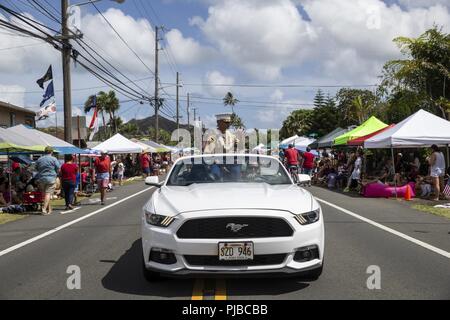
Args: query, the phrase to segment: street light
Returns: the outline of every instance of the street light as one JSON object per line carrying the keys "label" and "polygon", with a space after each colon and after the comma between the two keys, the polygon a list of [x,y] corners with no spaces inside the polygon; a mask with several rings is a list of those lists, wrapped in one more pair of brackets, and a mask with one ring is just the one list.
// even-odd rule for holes
{"label": "street light", "polygon": [[[73,8],[101,1],[102,0],[89,0],[89,1],[69,6],[69,0],[61,0],[61,4],[62,26],[61,30],[62,50],[62,59],[63,81],[64,109],[64,140],[69,143],[73,143],[72,136],[72,112],[71,89],[71,75],[70,64],[72,49],[70,43],[70,39],[80,37],[80,34],[70,35],[70,31],[68,26],[69,18],[71,19],[72,14],[70,12]],[[120,4],[126,0],[110,0]]]}

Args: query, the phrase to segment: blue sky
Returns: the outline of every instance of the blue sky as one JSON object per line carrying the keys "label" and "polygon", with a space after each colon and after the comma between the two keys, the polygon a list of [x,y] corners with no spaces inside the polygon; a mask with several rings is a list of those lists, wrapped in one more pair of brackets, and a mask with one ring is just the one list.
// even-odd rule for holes
{"label": "blue sky", "polygon": [[[401,0],[394,1],[368,0],[197,0],[127,0],[122,4],[104,0],[96,5],[150,68],[154,69],[154,50],[153,25],[164,25],[166,30],[162,44],[165,50],[161,52],[161,83],[175,83],[175,71],[179,71],[184,85],[181,90],[182,122],[186,122],[186,107],[185,97],[188,92],[192,95],[192,108],[197,108],[197,113],[208,126],[214,125],[214,114],[227,111],[219,101],[227,91],[232,91],[240,101],[235,110],[249,127],[279,128],[288,114],[297,107],[311,108],[312,99],[319,86],[335,85],[335,88],[322,88],[325,93],[334,94],[339,87],[348,85],[363,86],[378,83],[383,62],[401,56],[391,40],[397,36],[417,36],[435,23],[441,25],[448,31],[449,11],[447,0]],[[39,88],[34,83],[45,71],[49,64],[53,64],[57,104],[62,107],[60,55],[51,48],[31,42],[30,47],[18,48],[32,40],[4,35],[0,29],[0,100],[21,104],[35,111],[40,100]],[[81,29],[87,39],[108,56],[108,60],[131,79],[140,79],[152,76],[108,27],[92,5],[82,7]],[[102,84],[79,67],[73,67],[73,101],[75,114],[82,114],[81,107],[88,95],[95,93]],[[152,113],[151,106],[128,102],[122,104],[121,116],[126,120],[146,117]],[[173,86],[163,84],[167,105],[162,111],[167,115],[174,116]],[[14,1],[15,5],[47,25],[55,27],[54,23],[20,1]],[[218,87],[213,84],[261,84],[267,86],[259,88],[239,87]],[[137,83],[152,95],[154,84],[152,78]],[[60,0],[46,0],[59,10]],[[296,84],[302,87],[276,87],[284,84]],[[3,5],[10,6],[13,0],[0,0]],[[41,125],[52,125],[51,120]]]}

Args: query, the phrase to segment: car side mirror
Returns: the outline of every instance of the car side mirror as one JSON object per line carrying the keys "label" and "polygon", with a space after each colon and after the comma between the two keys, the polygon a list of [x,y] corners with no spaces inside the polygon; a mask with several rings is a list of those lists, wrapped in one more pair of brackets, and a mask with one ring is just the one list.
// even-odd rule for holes
{"label": "car side mirror", "polygon": [[311,184],[311,177],[310,175],[302,174],[298,174],[298,185],[307,186],[305,185],[310,186]]}
{"label": "car side mirror", "polygon": [[163,184],[164,183],[159,181],[159,177],[157,176],[150,176],[145,179],[145,184],[149,186],[157,187],[158,188],[162,187]]}

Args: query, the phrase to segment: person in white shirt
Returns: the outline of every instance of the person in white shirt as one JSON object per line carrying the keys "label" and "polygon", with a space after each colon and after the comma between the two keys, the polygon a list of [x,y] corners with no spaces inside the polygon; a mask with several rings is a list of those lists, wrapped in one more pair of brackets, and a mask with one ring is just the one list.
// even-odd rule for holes
{"label": "person in white shirt", "polygon": [[433,152],[429,159],[430,169],[430,176],[432,177],[434,192],[435,190],[435,197],[434,201],[439,201],[439,197],[444,188],[443,184],[444,184],[445,169],[446,167],[445,158],[443,154],[435,144],[431,148],[432,152]]}

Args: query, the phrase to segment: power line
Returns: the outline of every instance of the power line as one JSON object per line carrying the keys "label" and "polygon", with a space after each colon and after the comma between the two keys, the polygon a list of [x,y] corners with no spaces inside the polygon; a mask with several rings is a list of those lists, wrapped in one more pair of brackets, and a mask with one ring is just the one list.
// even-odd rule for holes
{"label": "power line", "polygon": [[0,48],[0,51],[3,51],[16,49],[30,47],[35,46],[46,45],[46,43],[33,43],[35,44],[30,44],[18,46],[4,48]]}
{"label": "power line", "polygon": [[[100,63],[100,66],[91,61],[83,55],[81,53],[72,51],[72,58],[103,82],[113,87],[124,95],[129,97],[132,96],[139,99],[148,99],[140,93],[130,87],[125,85],[129,90],[119,86],[125,83],[116,77]],[[40,25],[48,29],[48,27],[28,17],[26,17],[4,6],[0,5],[0,9],[2,9],[43,34],[45,36],[41,36],[12,24],[7,21],[0,19],[0,24],[10,29],[21,32],[34,37],[40,39],[53,45],[55,49],[61,51],[63,48],[56,44],[62,45],[62,42],[35,25],[36,24]],[[82,63],[77,59],[81,57],[94,67],[105,73],[115,81],[120,84],[114,83],[83,63]],[[89,52],[88,50],[84,49],[85,51]],[[95,59],[98,64],[99,61]]]}
{"label": "power line", "polygon": [[[194,83],[183,83],[183,86],[200,87],[234,87],[257,88],[359,88],[372,87],[376,87],[379,85],[375,84],[351,85],[320,85],[298,84],[216,84]],[[162,83],[168,85],[174,85],[176,84],[170,83]]]}
{"label": "power line", "polygon": [[[94,86],[90,87],[76,88],[72,89],[72,91],[86,91],[94,89],[108,88],[111,86],[107,85],[103,85],[101,86]],[[1,91],[2,93],[15,94],[35,94],[42,93],[42,91]],[[146,78],[136,79],[135,78],[134,82],[138,82],[143,81],[150,79],[153,79],[153,77],[144,77]],[[55,90],[55,92],[63,92],[63,90]]]}
{"label": "power line", "polygon": [[139,56],[131,47],[127,42],[119,33],[109,21],[98,8],[95,4],[96,3],[91,2],[91,3],[109,26],[115,33],[119,38],[128,48],[136,57],[152,74],[154,74],[153,70],[151,70]]}

